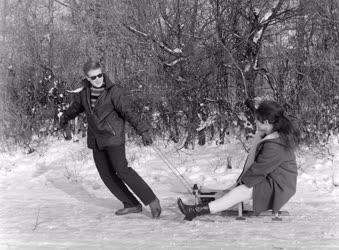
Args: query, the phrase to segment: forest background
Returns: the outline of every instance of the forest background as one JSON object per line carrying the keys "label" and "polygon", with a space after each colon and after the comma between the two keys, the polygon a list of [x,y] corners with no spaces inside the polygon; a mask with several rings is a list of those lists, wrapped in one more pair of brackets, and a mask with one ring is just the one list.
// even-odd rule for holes
{"label": "forest background", "polygon": [[[0,53],[0,138],[2,150],[6,150],[13,144],[29,145],[34,140],[40,140],[50,134],[58,135],[62,132],[58,126],[58,115],[72,101],[72,90],[79,88],[83,77],[82,65],[90,58],[100,61],[112,81],[121,84],[133,94],[137,110],[152,123],[154,134],[167,140],[176,142],[186,148],[194,147],[196,141],[201,145],[212,140],[222,144],[228,135],[236,135],[241,141],[254,131],[253,117],[245,104],[245,99],[257,104],[262,99],[274,99],[284,106],[288,115],[300,126],[303,142],[309,145],[326,145],[329,135],[338,133],[339,91],[338,77],[339,59],[339,3],[335,0],[280,0],[276,1],[260,0],[137,0],[1,0]],[[133,138],[133,131],[128,134]]]}

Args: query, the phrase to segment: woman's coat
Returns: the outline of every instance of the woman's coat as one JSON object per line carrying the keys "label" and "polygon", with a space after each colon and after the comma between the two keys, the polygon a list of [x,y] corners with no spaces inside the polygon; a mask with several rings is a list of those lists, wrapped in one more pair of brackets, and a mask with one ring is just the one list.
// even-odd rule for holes
{"label": "woman's coat", "polygon": [[266,210],[272,209],[274,212],[278,212],[296,192],[297,174],[297,166],[294,151],[290,149],[282,142],[280,138],[262,140],[256,147],[254,161],[249,168],[245,169],[238,179],[237,183],[246,185],[248,187],[253,187],[253,209],[255,214],[257,215]]}

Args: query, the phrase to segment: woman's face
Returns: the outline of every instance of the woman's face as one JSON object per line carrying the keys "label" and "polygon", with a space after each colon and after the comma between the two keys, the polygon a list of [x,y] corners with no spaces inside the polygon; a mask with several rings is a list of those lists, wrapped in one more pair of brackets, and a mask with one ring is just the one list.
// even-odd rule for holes
{"label": "woman's face", "polygon": [[273,127],[272,123],[271,125],[267,120],[265,120],[262,122],[257,119],[255,120],[256,124],[256,127],[258,132],[262,134],[268,135],[268,134],[272,133]]}

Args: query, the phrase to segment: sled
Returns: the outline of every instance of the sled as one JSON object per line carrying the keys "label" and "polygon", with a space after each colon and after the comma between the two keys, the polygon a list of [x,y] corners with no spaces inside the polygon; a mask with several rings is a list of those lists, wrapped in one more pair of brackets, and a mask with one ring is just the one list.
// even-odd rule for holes
{"label": "sled", "polygon": [[[193,193],[195,197],[195,203],[198,204],[206,204],[214,200],[215,200],[216,196],[218,192],[225,191],[227,192],[227,188],[226,190],[222,190],[206,189],[202,190],[202,187],[198,188],[198,184],[194,184],[193,189],[192,187]],[[236,220],[246,220],[246,217],[256,216],[255,215],[253,210],[245,210],[244,208],[244,204],[245,203],[241,202],[235,206],[233,206],[237,208],[237,210],[232,209],[232,208],[221,212],[221,215],[228,216],[236,216]],[[282,216],[289,216],[289,213],[286,211],[277,211],[279,212],[275,213],[272,211],[268,210],[268,211],[261,212],[259,216],[272,216],[272,221],[282,221],[281,215]]]}
{"label": "sled", "polygon": [[[173,174],[173,175],[177,177],[183,185],[187,189],[189,193],[194,195],[196,204],[206,204],[211,201],[215,200],[217,192],[226,191],[228,190],[212,190],[214,189],[206,190],[199,189],[197,184],[194,184],[192,189],[190,183],[186,179],[174,166],[174,165],[161,150],[157,146],[153,146],[154,151],[156,152]],[[235,220],[244,220],[250,216],[255,215],[253,211],[249,210],[244,210],[244,203],[242,202],[236,205],[238,211],[228,210],[221,212],[228,216],[237,216]],[[272,216],[273,214],[272,221],[280,221],[283,219],[279,216],[287,216],[290,214],[286,211],[280,211],[277,213],[267,211],[260,214],[262,216]]]}

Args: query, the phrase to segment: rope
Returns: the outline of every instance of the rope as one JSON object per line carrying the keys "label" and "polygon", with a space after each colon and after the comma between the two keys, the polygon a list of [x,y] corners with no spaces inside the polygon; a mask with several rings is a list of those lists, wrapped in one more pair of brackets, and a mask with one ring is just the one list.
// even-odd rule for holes
{"label": "rope", "polygon": [[180,181],[188,191],[190,193],[192,193],[192,190],[191,185],[185,178],[173,165],[170,161],[162,152],[158,147],[154,146],[153,145],[153,149],[163,161],[166,165],[171,171],[177,179],[181,180]]}

